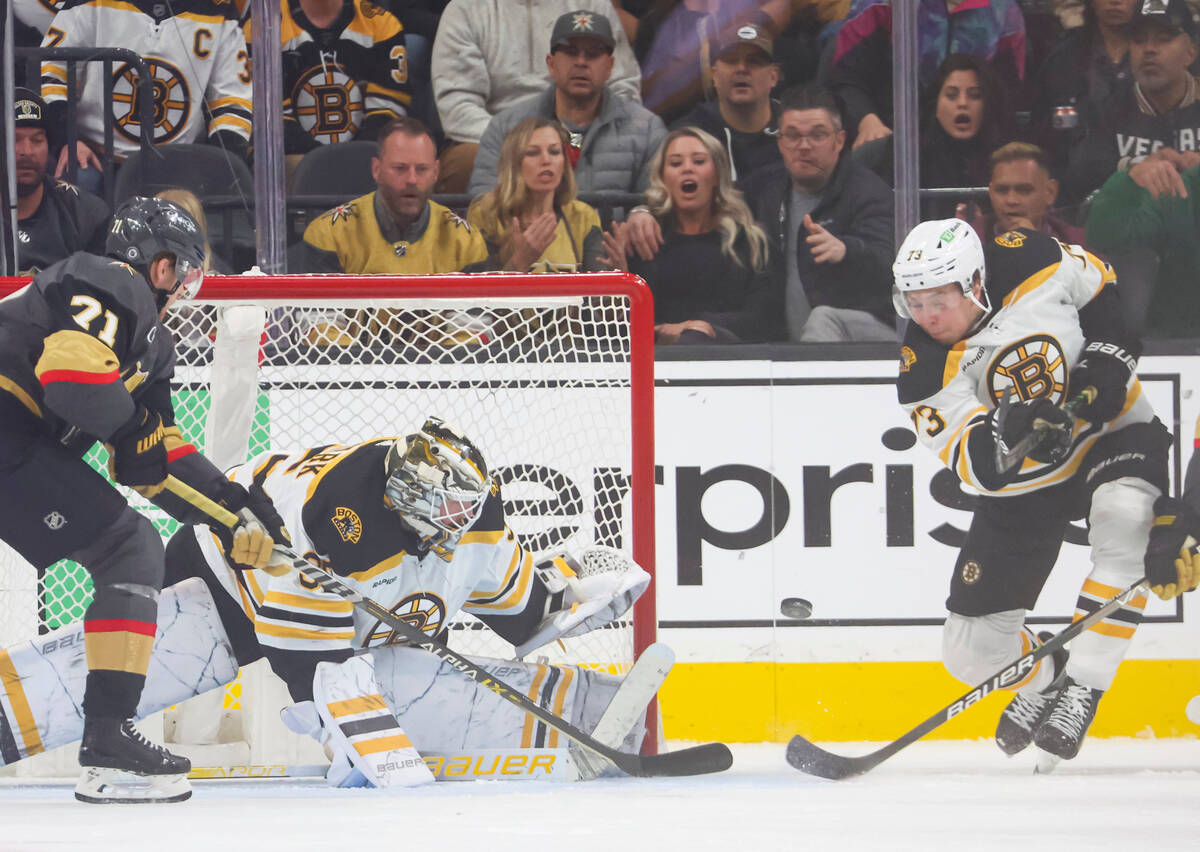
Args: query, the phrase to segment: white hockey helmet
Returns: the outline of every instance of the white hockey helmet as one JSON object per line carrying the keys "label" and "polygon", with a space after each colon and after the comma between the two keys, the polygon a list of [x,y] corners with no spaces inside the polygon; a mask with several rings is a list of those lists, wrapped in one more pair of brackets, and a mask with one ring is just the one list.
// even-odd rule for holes
{"label": "white hockey helmet", "polygon": [[906,293],[956,284],[961,287],[963,294],[987,313],[991,309],[985,289],[981,290],[982,300],[974,295],[972,285],[977,274],[981,285],[985,282],[985,262],[982,243],[973,228],[960,218],[924,221],[914,227],[903,241],[892,268],[894,277],[893,298],[894,307],[900,316],[911,319],[905,297]]}
{"label": "white hockey helmet", "polygon": [[419,432],[397,439],[385,459],[386,480],[385,495],[388,504],[404,522],[437,552],[444,555],[447,545],[472,526],[478,517],[492,485],[482,454],[460,430],[436,417],[429,417]]}

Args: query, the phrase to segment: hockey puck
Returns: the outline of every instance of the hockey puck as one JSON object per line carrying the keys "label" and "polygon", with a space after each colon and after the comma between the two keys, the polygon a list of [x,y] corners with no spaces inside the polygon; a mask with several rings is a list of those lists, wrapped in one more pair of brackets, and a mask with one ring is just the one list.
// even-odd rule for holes
{"label": "hockey puck", "polygon": [[790,597],[782,600],[780,607],[781,614],[789,618],[798,619],[806,619],[811,616],[813,609],[812,604],[808,601],[804,599],[795,597]]}
{"label": "hockey puck", "polygon": [[1200,694],[1190,699],[1185,708],[1185,714],[1189,721],[1200,726]]}

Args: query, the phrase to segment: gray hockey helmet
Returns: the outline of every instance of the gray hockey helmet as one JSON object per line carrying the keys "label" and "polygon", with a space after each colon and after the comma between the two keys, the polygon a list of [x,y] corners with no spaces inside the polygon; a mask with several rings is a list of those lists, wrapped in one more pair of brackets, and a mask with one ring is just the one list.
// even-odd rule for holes
{"label": "gray hockey helmet", "polygon": [[204,235],[195,219],[179,205],[164,199],[133,196],[123,202],[114,214],[106,243],[106,255],[125,262],[142,273],[149,280],[149,268],[157,256],[170,253],[175,259],[175,269],[178,283],[172,292],[155,289],[155,298],[161,309],[170,295],[181,287],[185,289],[184,298],[195,297],[203,280],[206,255]]}

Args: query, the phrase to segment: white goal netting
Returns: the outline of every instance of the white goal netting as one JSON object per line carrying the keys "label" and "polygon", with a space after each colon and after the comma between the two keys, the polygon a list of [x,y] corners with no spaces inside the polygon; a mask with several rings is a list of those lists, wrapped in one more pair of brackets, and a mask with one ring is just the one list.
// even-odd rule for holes
{"label": "white goal netting", "polygon": [[[534,556],[599,543],[623,550],[653,573],[652,312],[641,283],[627,276],[600,274],[561,276],[497,276],[230,278],[207,280],[198,300],[178,307],[169,319],[179,351],[174,400],[178,426],[221,467],[261,453],[406,434],[432,414],[457,424],[482,451],[494,476],[501,482],[510,525]],[[0,639],[7,645],[81,618],[92,594],[86,571],[65,560],[38,574],[10,553],[0,556],[0,587],[4,592]],[[654,637],[653,586],[632,614],[609,627],[538,652],[554,662],[574,662],[621,672]],[[448,642],[460,652],[511,657],[512,648],[467,615],[451,622]],[[185,726],[212,740],[230,737],[228,717],[261,712],[247,707],[249,690],[240,681],[207,710],[225,718]],[[130,497],[168,536],[177,526],[168,516],[134,496]],[[253,745],[246,763],[288,761]],[[89,460],[103,467],[104,450],[94,449]],[[241,719],[241,735],[263,722]]]}

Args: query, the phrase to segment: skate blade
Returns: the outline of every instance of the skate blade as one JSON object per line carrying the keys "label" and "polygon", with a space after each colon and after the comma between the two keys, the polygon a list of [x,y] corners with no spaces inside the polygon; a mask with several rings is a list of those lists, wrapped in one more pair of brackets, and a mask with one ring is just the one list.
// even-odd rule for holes
{"label": "skate blade", "polygon": [[1044,750],[1039,747],[1035,747],[1036,755],[1036,762],[1034,770],[1034,774],[1049,774],[1053,772],[1062,759],[1062,758]]}
{"label": "skate blade", "polygon": [[186,774],[160,775],[146,775],[108,768],[86,767],[75,789],[75,798],[82,802],[94,804],[144,804],[181,802],[190,798],[192,791]]}

